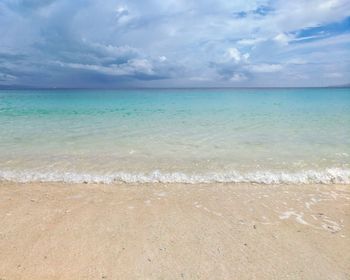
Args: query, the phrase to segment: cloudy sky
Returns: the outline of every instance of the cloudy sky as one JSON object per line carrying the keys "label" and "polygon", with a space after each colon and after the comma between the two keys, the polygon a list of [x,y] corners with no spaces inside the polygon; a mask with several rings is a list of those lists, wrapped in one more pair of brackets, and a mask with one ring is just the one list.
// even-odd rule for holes
{"label": "cloudy sky", "polygon": [[200,0],[60,0],[0,0],[0,86],[69,87],[161,87],[214,86],[324,86],[350,83],[350,0],[344,0]]}

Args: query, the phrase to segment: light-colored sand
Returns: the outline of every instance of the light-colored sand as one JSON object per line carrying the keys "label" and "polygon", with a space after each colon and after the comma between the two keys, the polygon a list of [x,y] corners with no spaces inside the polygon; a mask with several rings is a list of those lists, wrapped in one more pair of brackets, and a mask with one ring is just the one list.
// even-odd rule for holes
{"label": "light-colored sand", "polygon": [[0,187],[0,280],[31,279],[350,279],[350,186],[310,186],[219,185],[90,185],[46,184],[24,184],[2,183]]}

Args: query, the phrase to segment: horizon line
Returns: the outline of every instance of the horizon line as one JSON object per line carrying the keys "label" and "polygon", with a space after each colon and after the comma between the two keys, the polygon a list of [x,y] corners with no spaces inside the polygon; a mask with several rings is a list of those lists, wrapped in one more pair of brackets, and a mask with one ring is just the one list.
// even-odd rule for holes
{"label": "horizon line", "polygon": [[228,86],[198,87],[193,86],[187,87],[42,87],[20,86],[0,86],[0,90],[147,90],[145,89],[152,90],[165,90],[170,89],[168,90],[175,89],[306,89],[310,89],[343,88],[350,88],[350,83],[345,85],[325,86],[248,86],[232,87]]}

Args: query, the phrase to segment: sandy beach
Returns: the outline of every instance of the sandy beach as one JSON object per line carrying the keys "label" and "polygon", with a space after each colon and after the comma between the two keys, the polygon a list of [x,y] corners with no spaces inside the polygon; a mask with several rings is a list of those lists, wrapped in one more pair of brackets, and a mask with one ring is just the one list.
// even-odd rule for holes
{"label": "sandy beach", "polygon": [[350,187],[343,185],[277,185],[213,184],[206,185],[156,184],[127,185],[67,184],[28,184],[0,183],[0,279],[207,279],[350,279]]}

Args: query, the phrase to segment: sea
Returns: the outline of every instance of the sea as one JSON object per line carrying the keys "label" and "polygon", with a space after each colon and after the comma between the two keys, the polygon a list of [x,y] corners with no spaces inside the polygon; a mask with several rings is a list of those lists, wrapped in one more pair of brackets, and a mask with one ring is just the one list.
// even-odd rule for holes
{"label": "sea", "polygon": [[0,90],[0,181],[31,182],[105,183],[251,183],[274,184],[350,184],[350,88],[281,88],[211,89],[129,89],[107,90],[100,89]]}

